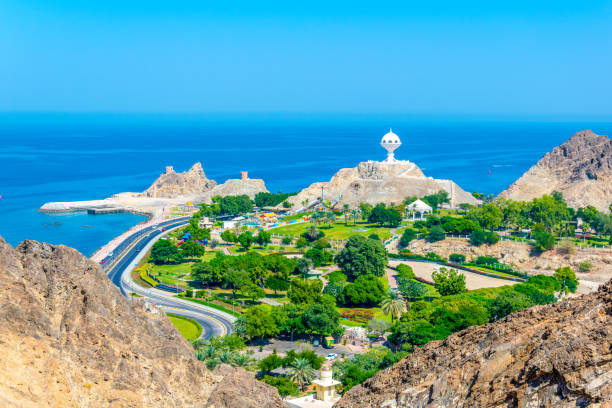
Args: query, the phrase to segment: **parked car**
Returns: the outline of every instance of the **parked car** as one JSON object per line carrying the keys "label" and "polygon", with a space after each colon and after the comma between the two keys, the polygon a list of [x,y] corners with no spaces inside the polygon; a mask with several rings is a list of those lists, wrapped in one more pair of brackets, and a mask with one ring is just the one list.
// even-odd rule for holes
{"label": "parked car", "polygon": [[333,360],[337,358],[337,354],[335,353],[330,353],[332,354],[328,354],[325,358],[329,361]]}

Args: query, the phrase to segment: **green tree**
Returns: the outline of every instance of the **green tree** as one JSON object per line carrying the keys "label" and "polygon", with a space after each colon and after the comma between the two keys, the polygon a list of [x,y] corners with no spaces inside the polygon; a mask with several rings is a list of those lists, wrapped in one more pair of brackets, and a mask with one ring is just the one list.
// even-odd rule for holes
{"label": "green tree", "polygon": [[248,231],[245,231],[238,236],[238,241],[242,247],[246,250],[248,250],[253,243],[254,239],[252,234]]}
{"label": "green tree", "polygon": [[444,203],[451,202],[447,192],[444,190],[440,190],[436,193],[431,195],[424,196],[421,200],[431,206],[434,212],[437,211],[438,206]]}
{"label": "green tree", "polygon": [[230,288],[234,299],[235,299],[236,292],[240,290],[244,286],[250,282],[249,275],[245,270],[241,269],[236,269],[232,268],[227,271],[223,276],[225,287]]}
{"label": "green tree", "polygon": [[492,203],[488,203],[483,205],[482,207],[476,208],[470,211],[470,217],[479,223],[482,227],[491,231],[497,229],[502,225],[503,219],[503,212],[496,204]]}
{"label": "green tree", "polygon": [[270,231],[260,230],[256,238],[257,243],[265,248],[267,244],[271,242],[271,235]]}
{"label": "green tree", "polygon": [[440,226],[435,226],[430,229],[430,230],[427,236],[428,241],[431,242],[435,242],[440,241],[445,239],[446,235],[444,229]]}
{"label": "green tree", "polygon": [[359,204],[359,206],[361,213],[362,220],[364,221],[368,220],[368,219],[373,208],[372,204],[367,203],[363,202]]}
{"label": "green tree", "polygon": [[303,279],[305,279],[309,273],[312,267],[312,260],[309,258],[303,257],[298,259],[296,265],[296,269]]}
{"label": "green tree", "polygon": [[578,284],[578,280],[576,276],[574,271],[568,266],[559,268],[555,271],[554,278],[561,284],[564,291],[575,292]]}
{"label": "green tree", "polygon": [[432,277],[435,283],[436,290],[443,296],[458,294],[466,291],[465,276],[457,271],[456,269],[451,269],[441,268],[432,273]]}
{"label": "green tree", "polygon": [[378,338],[383,337],[390,327],[390,325],[387,321],[383,320],[375,319],[371,319],[368,323],[367,327],[369,332],[377,336]]}
{"label": "green tree", "polygon": [[283,364],[283,358],[279,357],[275,352],[258,361],[258,368],[263,372],[268,373],[272,371],[277,368],[281,367]]}
{"label": "green tree", "polygon": [[381,242],[373,240],[357,235],[352,235],[349,239],[344,248],[336,257],[335,260],[339,267],[348,275],[352,277],[356,277],[361,275],[370,274],[377,276],[383,276],[388,259],[387,253]]}
{"label": "green tree", "polygon": [[334,306],[326,304],[309,304],[304,309],[301,319],[304,327],[308,333],[322,336],[335,335],[339,335],[344,331],[340,325],[340,314]]}
{"label": "green tree", "polygon": [[223,241],[232,243],[238,241],[238,238],[234,232],[230,230],[224,230],[220,235],[221,239],[223,239]]}
{"label": "green tree", "polygon": [[296,359],[289,368],[287,372],[287,378],[294,382],[298,384],[303,391],[306,384],[310,383],[315,377],[315,372],[308,361],[309,360],[303,359]]}
{"label": "green tree", "polygon": [[537,231],[533,234],[535,241],[535,245],[542,251],[553,249],[555,245],[556,241],[554,235],[548,232],[544,231]]}
{"label": "green tree", "polygon": [[493,301],[491,307],[491,320],[493,321],[498,320],[512,313],[525,308],[533,306],[535,303],[526,295],[515,291],[501,292]]}
{"label": "green tree", "polygon": [[420,282],[413,280],[400,277],[397,280],[398,288],[404,297],[408,299],[409,305],[412,298],[421,298],[427,293],[427,289],[426,285]]}
{"label": "green tree", "polygon": [[408,229],[405,229],[399,241],[399,245],[402,249],[403,248],[407,247],[411,241],[417,238],[417,233],[414,229],[410,228],[406,228]]}
{"label": "green tree", "polygon": [[382,300],[381,305],[382,312],[386,315],[390,315],[393,323],[394,318],[398,318],[407,310],[405,301],[400,297],[399,293],[395,290],[389,290],[386,297]]}
{"label": "green tree", "polygon": [[184,256],[189,257],[200,257],[204,255],[205,251],[205,246],[189,239],[181,244],[180,249]]}
{"label": "green tree", "polygon": [[320,299],[323,286],[322,281],[317,279],[308,280],[292,279],[290,288],[287,293],[287,295],[291,302],[295,304],[310,304],[315,303]]}
{"label": "green tree", "polygon": [[245,314],[246,325],[245,332],[250,339],[261,338],[267,338],[276,336],[279,331],[274,318],[270,312],[269,307],[265,307],[263,306],[255,306],[248,308]]}
{"label": "green tree", "polygon": [[277,291],[285,291],[289,289],[290,283],[286,280],[274,275],[272,275],[266,279],[266,287],[273,290],[275,295],[277,294]]}
{"label": "green tree", "polygon": [[378,304],[385,296],[386,289],[384,284],[381,279],[373,275],[360,275],[355,279],[354,283],[345,285],[342,295],[346,304],[354,305],[371,306]]}
{"label": "green tree", "polygon": [[161,239],[154,244],[152,248],[150,257],[152,261],[156,264],[161,264],[174,263],[179,262],[183,260],[183,255],[175,245],[170,241],[165,239]]}
{"label": "green tree", "polygon": [[332,261],[334,256],[328,251],[315,248],[310,248],[304,255],[304,257],[310,259],[315,267],[319,267]]}
{"label": "green tree", "polygon": [[296,247],[299,248],[303,248],[307,246],[308,245],[308,241],[303,237],[301,237],[297,239],[296,243]]}
{"label": "green tree", "polygon": [[206,262],[195,262],[191,267],[191,276],[202,285],[207,286],[211,284],[218,283],[221,281],[221,276],[215,268]]}
{"label": "green tree", "polygon": [[252,283],[247,283],[240,288],[241,293],[246,297],[251,299],[252,303],[255,303],[256,299],[260,298],[265,297],[266,292],[263,289],[256,285]]}

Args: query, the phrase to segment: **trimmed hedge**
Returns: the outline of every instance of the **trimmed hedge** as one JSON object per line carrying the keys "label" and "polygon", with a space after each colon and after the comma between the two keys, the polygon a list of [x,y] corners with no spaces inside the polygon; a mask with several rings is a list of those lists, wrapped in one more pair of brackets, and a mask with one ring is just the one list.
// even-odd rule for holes
{"label": "trimmed hedge", "polygon": [[156,287],[159,283],[148,276],[145,266],[140,269],[139,275],[140,279],[152,286],[152,287]]}

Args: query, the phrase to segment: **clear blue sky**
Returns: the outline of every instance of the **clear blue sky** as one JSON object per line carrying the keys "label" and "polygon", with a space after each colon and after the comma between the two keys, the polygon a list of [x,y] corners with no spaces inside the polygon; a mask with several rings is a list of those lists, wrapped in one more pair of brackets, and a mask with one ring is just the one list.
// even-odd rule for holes
{"label": "clear blue sky", "polygon": [[508,115],[612,117],[612,3],[608,1],[410,1],[304,1],[300,2],[109,0],[1,0],[0,5],[0,111],[171,112],[286,112]]}

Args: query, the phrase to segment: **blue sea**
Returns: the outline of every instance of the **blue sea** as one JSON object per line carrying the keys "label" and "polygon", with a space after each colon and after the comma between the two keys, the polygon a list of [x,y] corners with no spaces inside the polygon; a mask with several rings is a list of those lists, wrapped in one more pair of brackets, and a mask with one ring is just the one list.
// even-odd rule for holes
{"label": "blue sea", "polygon": [[13,246],[26,238],[71,246],[87,255],[145,217],[127,214],[97,215],[78,214],[50,215],[36,211],[44,202],[101,199],[119,192],[145,190],[169,164],[181,172],[200,160],[208,177],[220,182],[239,177],[239,171],[247,170],[251,178],[263,178],[270,191],[298,191],[313,182],[329,180],[339,168],[356,166],[360,161],[385,159],[385,152],[379,145],[380,138],[392,127],[404,143],[396,152],[396,158],[416,162],[428,176],[453,179],[466,190],[498,194],[553,147],[562,143],[578,130],[589,128],[600,134],[611,134],[612,123],[574,122],[553,123],[529,121],[525,122],[387,116],[245,115],[241,116],[69,114],[1,114],[0,120],[0,235]]}

